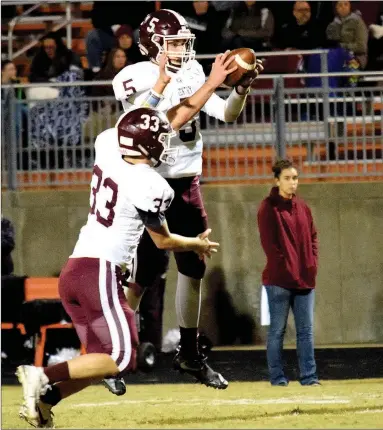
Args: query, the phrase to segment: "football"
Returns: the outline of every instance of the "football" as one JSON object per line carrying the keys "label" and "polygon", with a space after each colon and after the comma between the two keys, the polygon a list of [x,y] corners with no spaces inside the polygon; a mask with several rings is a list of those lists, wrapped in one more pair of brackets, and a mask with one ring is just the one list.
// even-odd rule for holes
{"label": "football", "polygon": [[252,49],[246,48],[240,48],[233,50],[229,53],[228,58],[235,56],[235,62],[238,67],[235,71],[229,74],[224,81],[224,85],[229,87],[233,87],[243,78],[244,74],[256,68],[256,57],[255,53]]}

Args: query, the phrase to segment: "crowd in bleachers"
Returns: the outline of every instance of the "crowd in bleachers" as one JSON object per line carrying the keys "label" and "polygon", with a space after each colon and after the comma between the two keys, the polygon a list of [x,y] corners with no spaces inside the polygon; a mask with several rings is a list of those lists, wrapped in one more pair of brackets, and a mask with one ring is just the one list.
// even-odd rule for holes
{"label": "crowd in bleachers", "polygon": [[[92,104],[92,111],[116,111],[116,104],[99,100],[103,97],[113,97],[112,86],[60,88],[44,87],[44,83],[92,80],[110,80],[126,65],[145,60],[138,48],[138,28],[144,17],[158,7],[172,9],[184,16],[196,37],[195,48],[198,54],[212,54],[240,47],[249,47],[258,52],[287,50],[291,52],[291,57],[264,57],[265,73],[321,72],[321,63],[319,55],[304,56],[294,55],[294,50],[329,49],[327,64],[330,72],[346,71],[383,70],[383,1],[339,1],[335,2],[321,1],[187,1],[183,2],[157,1],[95,1],[90,11],[89,16],[93,26],[83,38],[84,58],[76,49],[76,44],[69,50],[64,40],[67,31],[46,32],[39,45],[28,52],[31,57],[25,81],[41,83],[41,87],[16,92],[16,98],[39,99],[52,99],[52,109],[35,104],[28,104],[29,120],[28,141],[22,136],[23,145],[45,146],[55,142],[59,145],[78,144],[70,140],[80,135],[81,123],[87,119],[89,105],[76,101],[56,104],[64,98],[77,98],[85,95],[97,97],[99,101]],[[2,58],[2,84],[20,81],[15,64]],[[358,86],[359,80],[352,76],[346,79],[331,78],[329,86]],[[23,113],[20,104],[20,111],[16,112],[17,136],[23,131]],[[207,74],[213,60],[200,60]],[[307,86],[321,86],[320,79],[305,82]],[[72,5],[75,16],[82,14],[78,3]],[[2,89],[3,103],[9,96],[9,91]],[[3,16],[13,15],[2,5]]]}
{"label": "crowd in bleachers", "polygon": [[[277,2],[267,1],[197,1],[173,2],[161,1],[161,7],[174,9],[185,17],[196,36],[195,50],[200,54],[212,54],[245,46],[258,51],[328,48],[342,52],[344,62],[340,67],[347,69],[347,63],[353,62],[353,69],[381,70],[383,63],[383,2],[344,1],[332,2],[281,1]],[[48,82],[74,66],[85,69],[84,79],[99,78],[101,69],[105,69],[101,75],[109,77],[120,68],[110,66],[114,61],[107,58],[112,48],[122,48],[126,57],[126,65],[144,60],[137,46],[139,25],[145,15],[155,9],[157,2],[149,1],[126,2],[98,1],[93,4],[90,16],[93,26],[85,38],[87,64],[82,64],[76,53],[67,48],[63,42],[64,30],[45,36],[38,51],[34,54],[28,76],[30,82]],[[211,60],[202,62],[207,69]]]}

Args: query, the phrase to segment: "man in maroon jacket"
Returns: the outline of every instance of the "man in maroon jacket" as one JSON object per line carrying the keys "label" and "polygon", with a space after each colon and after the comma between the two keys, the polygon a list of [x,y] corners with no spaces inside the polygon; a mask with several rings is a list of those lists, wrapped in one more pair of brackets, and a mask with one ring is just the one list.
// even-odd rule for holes
{"label": "man in maroon jacket", "polygon": [[262,280],[267,292],[270,314],[270,323],[267,342],[267,358],[271,385],[288,386],[288,381],[284,374],[282,360],[283,341],[290,307],[293,311],[296,329],[297,341],[297,350],[300,372],[300,384],[305,385],[319,385],[314,354],[313,330],[314,308],[314,292],[318,258],[317,235],[311,212],[306,203],[295,195],[298,184],[298,173],[289,160],[278,160],[273,167],[276,186],[272,188],[270,195],[262,201],[258,214],[258,224],[262,246],[267,257],[267,263],[263,273]]}

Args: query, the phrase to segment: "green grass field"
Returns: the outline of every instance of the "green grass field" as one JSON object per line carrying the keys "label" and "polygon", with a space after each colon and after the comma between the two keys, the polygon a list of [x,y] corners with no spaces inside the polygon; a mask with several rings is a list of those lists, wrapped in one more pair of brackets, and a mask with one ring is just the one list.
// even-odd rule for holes
{"label": "green grass field", "polygon": [[[197,384],[151,385],[139,385],[129,386],[126,395],[122,397],[113,396],[103,386],[93,386],[63,401],[54,409],[56,428],[383,428],[383,379],[371,379],[367,380],[324,381],[322,387],[303,387],[292,381],[288,387],[271,387],[267,382],[231,383],[226,391],[213,390]],[[2,428],[26,428],[26,423],[18,418],[18,410],[22,395],[20,386],[2,386]]]}

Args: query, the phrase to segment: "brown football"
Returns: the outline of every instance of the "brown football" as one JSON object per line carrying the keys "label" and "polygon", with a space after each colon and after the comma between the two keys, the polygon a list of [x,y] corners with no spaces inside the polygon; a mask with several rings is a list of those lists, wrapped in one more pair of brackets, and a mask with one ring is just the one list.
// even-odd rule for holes
{"label": "brown football", "polygon": [[236,70],[227,76],[223,84],[230,87],[234,87],[242,78],[244,74],[250,71],[255,69],[256,65],[256,57],[255,53],[252,49],[246,48],[239,48],[234,50],[229,53],[228,58],[235,56],[235,62],[238,67]]}

